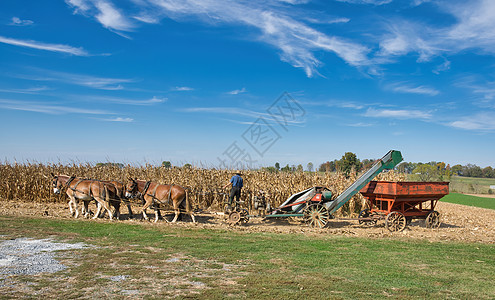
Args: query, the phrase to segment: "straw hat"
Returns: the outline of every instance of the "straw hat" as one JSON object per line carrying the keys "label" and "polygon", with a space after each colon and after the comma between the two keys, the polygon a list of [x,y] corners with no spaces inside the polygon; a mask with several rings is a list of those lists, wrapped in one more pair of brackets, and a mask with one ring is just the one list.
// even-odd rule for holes
{"label": "straw hat", "polygon": [[242,175],[241,171],[240,170],[236,170],[234,173],[234,174],[241,175]]}

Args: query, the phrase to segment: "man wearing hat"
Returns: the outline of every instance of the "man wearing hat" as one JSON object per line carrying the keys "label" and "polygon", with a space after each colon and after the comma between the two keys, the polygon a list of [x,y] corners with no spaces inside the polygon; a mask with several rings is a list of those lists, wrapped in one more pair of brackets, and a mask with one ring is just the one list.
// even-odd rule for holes
{"label": "man wearing hat", "polygon": [[240,171],[238,170],[237,170],[230,180],[231,181],[222,188],[224,188],[229,187],[227,186],[232,185],[232,187],[229,196],[229,209],[231,206],[235,195],[236,199],[236,202],[239,202],[241,194],[241,190],[243,186],[243,178],[240,176],[242,175]]}

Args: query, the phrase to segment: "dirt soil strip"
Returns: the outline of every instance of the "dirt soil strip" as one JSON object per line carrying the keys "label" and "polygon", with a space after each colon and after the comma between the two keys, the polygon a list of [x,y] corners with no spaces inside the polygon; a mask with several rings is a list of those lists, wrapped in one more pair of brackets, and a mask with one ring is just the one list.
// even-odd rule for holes
{"label": "dirt soil strip", "polygon": [[[379,221],[377,225],[370,227],[359,225],[357,221],[342,220],[336,219],[330,221],[327,229],[311,228],[296,219],[288,218],[276,220],[264,220],[260,218],[251,218],[247,225],[230,226],[225,223],[223,215],[213,212],[205,212],[198,215],[198,223],[194,224],[189,221],[189,217],[184,217],[184,221],[173,224],[160,220],[155,226],[172,226],[190,228],[230,229],[241,232],[263,232],[300,234],[320,236],[336,235],[374,238],[425,239],[431,241],[446,241],[475,242],[495,244],[495,210],[467,206],[439,201],[436,208],[440,213],[442,223],[439,229],[431,229],[425,228],[423,220],[415,220],[402,232],[389,232],[384,226],[384,221]],[[70,215],[67,205],[59,203],[44,203],[3,201],[0,210],[0,215],[32,216],[69,219]],[[139,224],[145,222],[140,220],[123,220],[118,221]],[[135,207],[134,212],[140,212],[139,208]],[[111,222],[106,219],[97,222]],[[126,219],[128,215],[124,214],[122,218]]]}

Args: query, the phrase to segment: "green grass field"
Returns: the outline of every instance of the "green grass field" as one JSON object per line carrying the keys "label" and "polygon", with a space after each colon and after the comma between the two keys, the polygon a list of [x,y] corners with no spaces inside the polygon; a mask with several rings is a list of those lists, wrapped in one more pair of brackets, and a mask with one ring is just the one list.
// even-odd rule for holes
{"label": "green grass field", "polygon": [[[397,239],[373,239],[327,236],[307,236],[300,234],[246,233],[228,230],[192,229],[163,225],[159,226],[89,221],[10,217],[2,216],[0,220],[1,240],[19,237],[53,238],[76,242],[83,242],[96,246],[88,249],[76,250],[62,255],[62,261],[71,267],[58,273],[30,276],[18,276],[10,279],[28,288],[17,290],[14,285],[0,285],[0,298],[36,298],[47,293],[52,298],[104,297],[109,298],[123,298],[122,294],[132,290],[136,298],[221,299],[379,299],[388,297],[406,299],[493,299],[495,292],[495,246],[483,244],[469,244]],[[126,275],[128,279],[118,282],[108,279],[120,275]]]}
{"label": "green grass field", "polygon": [[490,198],[480,197],[455,193],[450,193],[450,194],[443,197],[440,201],[452,203],[472,206],[491,209],[495,209],[495,198]]}

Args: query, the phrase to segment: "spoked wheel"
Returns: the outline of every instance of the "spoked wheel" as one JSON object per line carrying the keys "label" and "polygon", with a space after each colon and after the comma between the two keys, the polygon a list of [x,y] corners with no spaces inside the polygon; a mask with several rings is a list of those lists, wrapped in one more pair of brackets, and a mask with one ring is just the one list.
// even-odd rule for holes
{"label": "spoked wheel", "polygon": [[303,218],[305,223],[306,223],[312,227],[317,227],[322,228],[326,226],[330,217],[327,209],[323,205],[317,204],[311,204],[305,209],[303,214],[304,214]]}
{"label": "spoked wheel", "polygon": [[237,211],[236,211],[229,213],[229,217],[228,219],[230,224],[234,225],[241,221],[241,213]]}
{"label": "spoked wheel", "polygon": [[247,224],[249,220],[249,213],[247,209],[242,208],[239,213],[240,213],[240,223],[243,224]]}
{"label": "spoked wheel", "polygon": [[362,210],[359,214],[358,219],[359,224],[368,226],[372,226],[376,224],[377,222],[377,220],[362,220],[362,218],[369,218],[371,214],[369,209],[364,209],[366,210]]}
{"label": "spoked wheel", "polygon": [[425,220],[425,226],[428,228],[432,228],[434,229],[439,228],[440,224],[441,224],[439,212],[435,211],[431,211],[427,216]]}
{"label": "spoked wheel", "polygon": [[396,211],[392,211],[394,212],[389,213],[386,218],[386,226],[388,230],[392,232],[405,230],[406,224],[406,220],[405,216],[401,213]]}

